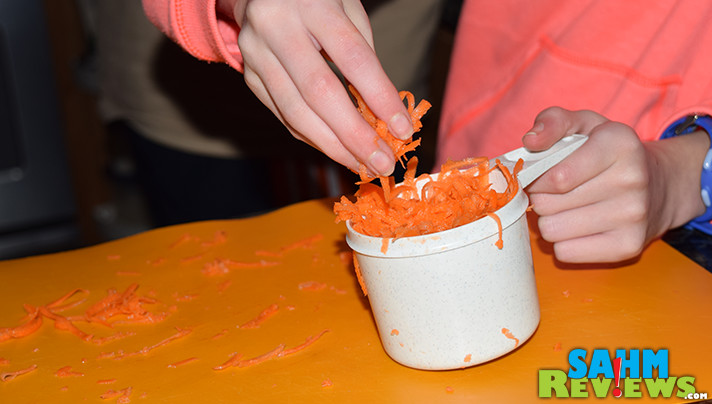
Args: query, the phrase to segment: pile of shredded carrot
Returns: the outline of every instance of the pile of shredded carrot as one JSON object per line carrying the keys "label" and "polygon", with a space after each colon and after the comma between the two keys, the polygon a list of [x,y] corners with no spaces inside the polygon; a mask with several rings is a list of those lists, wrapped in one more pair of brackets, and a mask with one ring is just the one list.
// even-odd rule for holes
{"label": "pile of shredded carrot", "polygon": [[[390,133],[385,122],[375,117],[356,90],[349,87],[357,101],[359,111],[375,130],[379,137],[391,147],[395,157],[406,169],[403,182],[397,185],[393,177],[378,177],[380,185],[370,182],[374,179],[367,175],[365,166],[361,165],[359,172],[361,179],[358,183],[359,189],[355,194],[356,200],[352,201],[344,195],[335,205],[336,221],[349,221],[355,231],[369,236],[387,238],[399,238],[434,233],[463,225],[488,215],[494,218],[500,227],[500,240],[497,245],[501,248],[501,227],[498,217],[492,213],[505,205],[518,191],[517,173],[521,166],[521,160],[512,173],[498,161],[495,167],[490,167],[488,158],[470,158],[459,161],[449,161],[442,165],[440,174],[435,178],[426,173],[416,178],[417,157],[406,159],[404,154],[418,147],[419,140],[400,140]],[[422,127],[420,120],[431,105],[423,99],[415,108],[413,97],[409,92],[401,92],[401,97],[408,100],[408,108],[415,133]],[[508,183],[506,189],[500,194],[490,187],[489,173],[496,168],[500,169]],[[416,183],[421,181],[425,183],[419,191]]]}

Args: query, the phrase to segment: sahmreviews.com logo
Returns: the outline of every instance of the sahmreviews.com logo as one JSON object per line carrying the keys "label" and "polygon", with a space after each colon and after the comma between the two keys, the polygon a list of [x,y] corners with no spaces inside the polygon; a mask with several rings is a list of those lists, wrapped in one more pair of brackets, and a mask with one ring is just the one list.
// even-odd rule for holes
{"label": "sahmreviews.com logo", "polygon": [[698,393],[694,387],[695,377],[690,375],[676,376],[669,376],[669,353],[667,349],[659,349],[657,352],[651,349],[620,349],[615,351],[615,357],[611,358],[609,351],[605,349],[595,349],[590,354],[584,349],[573,349],[568,356],[569,367],[568,372],[558,369],[539,369],[539,398],[558,397],[585,398],[591,396],[602,398],[611,395],[615,397],[639,398],[645,395],[652,398],[662,397],[669,398],[674,394],[679,398],[699,400],[707,400],[707,393]]}

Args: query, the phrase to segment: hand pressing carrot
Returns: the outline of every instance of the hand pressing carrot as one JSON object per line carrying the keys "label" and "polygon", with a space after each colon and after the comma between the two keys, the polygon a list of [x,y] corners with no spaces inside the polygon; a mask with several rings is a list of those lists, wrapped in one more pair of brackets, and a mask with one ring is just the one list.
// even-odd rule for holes
{"label": "hand pressing carrot", "polygon": [[375,54],[370,24],[360,1],[354,0],[283,1],[277,0],[218,0],[217,11],[234,19],[240,27],[238,42],[244,62],[244,77],[247,84],[258,97],[285,125],[295,137],[310,144],[343,165],[357,171],[360,163],[364,163],[372,175],[390,175],[394,167],[394,158],[388,147],[360,115],[337,76],[328,65],[327,60],[332,61],[350,83],[357,89],[376,116],[387,123],[390,130],[398,138],[404,139],[412,135],[413,131],[407,112],[394,86],[386,75]]}
{"label": "hand pressing carrot", "polygon": [[635,257],[641,253],[646,245],[669,229],[682,225],[706,210],[700,196],[700,166],[709,145],[709,137],[703,132],[644,144],[631,127],[608,119],[592,111],[572,111],[554,107],[543,111],[538,115],[532,128],[523,138],[524,146],[532,150],[544,150],[564,136],[575,133],[587,134],[590,138],[581,148],[543,175],[528,188],[533,209],[539,216],[538,224],[543,238],[553,243],[556,257],[564,262],[616,262]]}

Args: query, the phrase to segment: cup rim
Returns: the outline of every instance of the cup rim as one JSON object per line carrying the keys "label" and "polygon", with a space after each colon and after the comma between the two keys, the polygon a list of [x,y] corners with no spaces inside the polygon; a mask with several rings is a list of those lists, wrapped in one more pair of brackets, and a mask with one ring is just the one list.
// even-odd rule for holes
{"label": "cup rim", "polygon": [[[370,236],[360,233],[353,229],[349,221],[346,222],[347,231],[346,242],[354,252],[362,255],[385,258],[396,258],[411,257],[434,254],[458,248],[484,240],[493,236],[497,238],[499,229],[495,220],[487,215],[474,221],[448,230],[422,235],[398,238],[386,238]],[[503,231],[522,217],[525,213],[529,204],[528,197],[520,186],[516,194],[509,202],[493,213],[499,217]],[[388,243],[383,253],[384,243]]]}

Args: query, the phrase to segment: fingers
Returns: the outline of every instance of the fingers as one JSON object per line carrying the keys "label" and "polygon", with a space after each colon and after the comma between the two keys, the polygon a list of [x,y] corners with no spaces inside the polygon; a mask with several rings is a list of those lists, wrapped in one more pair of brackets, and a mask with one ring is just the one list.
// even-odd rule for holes
{"label": "fingers", "polygon": [[645,149],[633,129],[624,124],[608,121],[593,113],[564,111],[559,109],[540,114],[542,125],[539,134],[545,133],[544,126],[560,134],[546,134],[552,138],[576,132],[588,133],[590,139],[581,147],[534,182],[528,189],[534,210],[539,216],[539,228],[543,238],[553,243],[557,258],[566,262],[614,262],[633,257],[640,253],[650,237],[649,227],[651,211],[648,166]]}
{"label": "fingers", "polygon": [[[394,166],[393,155],[381,150],[390,150],[379,138],[376,142],[376,135],[351,104],[349,112],[355,112],[358,123],[363,125],[363,130],[353,132],[342,140],[335,135],[331,127],[314,112],[306,103],[290,78],[278,62],[265,63],[271,56],[266,54],[261,60],[260,68],[261,74],[257,74],[246,61],[245,79],[252,90],[265,105],[270,108],[295,137],[308,143],[326,154],[331,158],[355,171],[358,171],[359,161],[364,162],[369,170],[375,174],[390,173]],[[273,98],[272,94],[279,94]],[[344,94],[349,103],[348,97]]]}
{"label": "fingers", "polygon": [[[532,193],[541,193],[562,194],[570,192],[592,179],[597,178],[604,172],[610,169],[622,153],[632,152],[640,147],[640,142],[636,134],[630,127],[616,122],[604,121],[603,123],[586,131],[590,137],[582,146],[565,159],[553,167],[532,183],[528,189]],[[605,184],[597,182],[595,186],[590,186],[589,189],[605,191]],[[619,178],[609,178],[602,181],[619,181]],[[619,145],[614,148],[610,145]]]}
{"label": "fingers", "polygon": [[359,92],[366,103],[376,116],[386,122],[391,133],[402,139],[410,137],[413,133],[412,123],[405,107],[395,87],[385,73],[370,42],[370,27],[364,36],[365,26],[369,23],[365,13],[359,4],[360,11],[356,11],[356,6],[346,7],[347,14],[335,8],[327,8],[322,11],[328,15],[324,20],[335,21],[334,25],[328,25],[321,23],[312,16],[307,16],[307,25],[314,36],[345,77]]}
{"label": "fingers", "polygon": [[[305,140],[341,163],[354,170],[358,170],[356,161],[363,162],[373,174],[388,175],[392,173],[395,162],[392,151],[381,141],[368,123],[362,118],[342,84],[321,55],[323,36],[336,38],[343,43],[335,54],[352,53],[350,62],[364,66],[360,73],[367,77],[373,69],[380,71],[380,78],[374,81],[385,81],[390,85],[397,108],[405,109],[394,88],[383,72],[372,48],[361,32],[365,30],[370,40],[370,29],[363,22],[358,29],[346,15],[344,10],[329,3],[303,5],[299,10],[300,18],[284,18],[278,30],[274,29],[275,22],[268,18],[275,12],[285,12],[278,7],[248,8],[240,38],[240,46],[244,56],[246,69],[254,72],[254,76],[249,77],[254,91],[259,92],[258,97],[275,112],[296,137]],[[349,12],[368,23],[364,12],[352,7]],[[328,28],[328,34],[318,30]],[[412,125],[408,118],[408,126],[412,132]],[[335,59],[337,66],[344,61]],[[322,27],[312,31],[312,26]]]}

